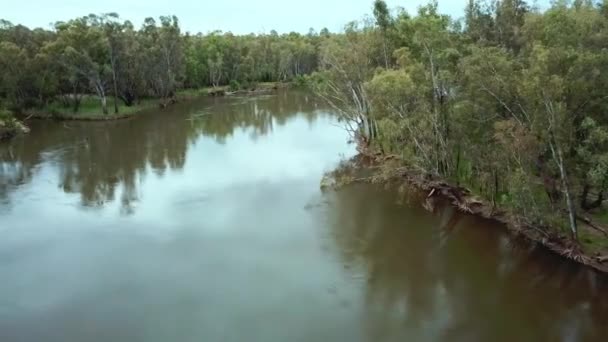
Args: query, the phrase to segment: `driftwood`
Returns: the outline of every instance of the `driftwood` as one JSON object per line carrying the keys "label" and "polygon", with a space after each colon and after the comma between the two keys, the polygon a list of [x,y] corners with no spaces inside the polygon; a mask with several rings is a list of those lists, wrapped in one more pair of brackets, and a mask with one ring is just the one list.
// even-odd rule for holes
{"label": "driftwood", "polygon": [[212,89],[208,91],[208,94],[211,96],[216,96],[214,97],[220,96],[224,96],[226,95],[226,91],[224,89],[220,88],[218,89]]}
{"label": "driftwood", "polygon": [[604,263],[608,261],[608,256],[600,256],[595,259],[600,263]]}
{"label": "driftwood", "polygon": [[265,89],[267,88],[256,89],[244,90],[228,91],[224,89],[218,88],[220,89],[212,89],[208,91],[208,95],[210,96],[217,97],[227,96],[242,95],[254,95],[261,94],[270,93],[276,88],[271,88]]}
{"label": "driftwood", "polygon": [[485,206],[484,202],[472,196],[470,190],[462,187],[455,187],[443,182],[430,182],[426,181],[419,181],[418,187],[419,186],[426,189],[423,190],[430,191],[426,198],[425,208],[428,210],[433,211],[435,205],[433,199],[435,197],[447,198],[451,203],[453,205],[463,212],[474,214],[479,214],[483,210]]}

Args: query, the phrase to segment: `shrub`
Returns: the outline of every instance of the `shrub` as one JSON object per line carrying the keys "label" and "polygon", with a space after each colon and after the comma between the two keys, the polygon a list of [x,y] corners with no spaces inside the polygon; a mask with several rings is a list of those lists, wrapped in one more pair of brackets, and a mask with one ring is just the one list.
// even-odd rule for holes
{"label": "shrub", "polygon": [[313,82],[315,82],[315,78],[314,80],[313,77],[306,75],[298,75],[298,76],[294,78],[293,83],[295,87],[302,88],[310,88]]}
{"label": "shrub", "polygon": [[229,89],[232,91],[236,91],[241,89],[241,84],[236,80],[231,80],[229,85]]}

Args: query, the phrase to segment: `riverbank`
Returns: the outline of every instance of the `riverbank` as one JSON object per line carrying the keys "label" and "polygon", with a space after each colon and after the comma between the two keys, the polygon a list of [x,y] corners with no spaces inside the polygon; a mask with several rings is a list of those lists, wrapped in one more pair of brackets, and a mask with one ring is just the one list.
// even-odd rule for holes
{"label": "riverbank", "polygon": [[83,99],[78,111],[74,112],[69,108],[55,104],[43,109],[30,110],[26,111],[21,115],[25,118],[48,119],[71,121],[75,120],[80,121],[101,121],[127,119],[136,115],[144,111],[158,107],[165,107],[177,102],[192,100],[204,96],[254,95],[268,93],[281,88],[285,88],[289,87],[289,83],[268,82],[257,84],[255,87],[236,90],[231,90],[229,86],[209,87],[197,89],[183,89],[178,91],[174,99],[167,104],[161,104],[158,99],[145,99],[136,104],[129,106],[120,103],[118,107],[118,113],[114,113],[113,103],[108,105],[109,114],[103,114],[101,106],[98,99],[92,96],[88,96]]}
{"label": "riverbank", "polygon": [[132,106],[127,106],[121,103],[118,106],[119,112],[114,114],[114,107],[113,103],[108,105],[108,114],[104,114],[98,99],[91,97],[87,97],[82,100],[79,110],[76,112],[68,108],[54,104],[42,109],[28,110],[21,114],[25,118],[47,119],[64,120],[69,121],[73,120],[90,121],[100,121],[125,119],[133,116],[147,109],[151,109],[158,105],[158,100],[154,99],[145,99]]}
{"label": "riverbank", "polygon": [[0,110],[0,141],[7,140],[19,134],[29,133],[29,128],[21,122],[13,117],[13,115],[9,112],[4,110]]}
{"label": "riverbank", "polygon": [[252,87],[247,87],[239,89],[234,89],[229,86],[209,87],[198,90],[184,90],[183,93],[188,94],[194,92],[195,94],[218,97],[219,96],[244,95],[255,95],[269,93],[279,89],[283,89],[291,87],[291,83],[283,82],[263,82],[259,83]]}
{"label": "riverbank", "polygon": [[419,192],[420,201],[425,209],[434,213],[439,204],[446,203],[455,207],[463,213],[500,223],[515,238],[522,238],[528,242],[540,245],[550,252],[569,260],[599,272],[608,274],[608,250],[605,243],[598,243],[598,240],[608,241],[608,236],[605,229],[598,224],[585,217],[580,217],[581,223],[579,230],[579,241],[575,241],[567,235],[557,233],[556,230],[534,224],[477,196],[469,189],[451,184],[435,177],[408,168],[395,156],[382,156],[378,154],[364,153],[357,156],[324,178],[321,183],[321,188],[336,188],[358,182],[365,182],[385,185],[398,189],[414,189]]}
{"label": "riverbank", "polygon": [[29,133],[29,128],[22,123],[15,119],[14,122],[8,122],[0,119],[0,141],[8,140],[19,134],[24,134]]}

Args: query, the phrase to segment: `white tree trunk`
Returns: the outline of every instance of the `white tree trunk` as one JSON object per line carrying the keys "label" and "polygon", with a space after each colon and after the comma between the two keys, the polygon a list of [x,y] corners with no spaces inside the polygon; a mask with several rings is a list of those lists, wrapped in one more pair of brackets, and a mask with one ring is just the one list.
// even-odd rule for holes
{"label": "white tree trunk", "polygon": [[556,115],[553,104],[550,100],[545,100],[545,104],[549,120],[549,126],[548,130],[549,136],[549,143],[553,158],[559,170],[564,194],[565,196],[569,219],[569,223],[572,236],[575,240],[578,240],[578,231],[576,215],[576,210],[569,185],[567,172],[563,156],[562,150],[555,136],[554,126],[556,121]]}
{"label": "white tree trunk", "polygon": [[568,179],[566,168],[564,163],[563,156],[561,149],[555,142],[555,140],[553,137],[553,133],[551,133],[552,137],[551,139],[553,140],[550,145],[552,152],[553,157],[557,165],[560,172],[560,178],[562,183],[563,191],[565,196],[566,202],[569,218],[569,223],[571,232],[574,239],[578,240],[578,230],[576,216],[576,210],[570,189]]}
{"label": "white tree trunk", "polygon": [[97,92],[101,102],[102,110],[103,114],[106,115],[108,114],[107,104],[107,100],[104,88],[100,81],[98,81],[96,86]]}

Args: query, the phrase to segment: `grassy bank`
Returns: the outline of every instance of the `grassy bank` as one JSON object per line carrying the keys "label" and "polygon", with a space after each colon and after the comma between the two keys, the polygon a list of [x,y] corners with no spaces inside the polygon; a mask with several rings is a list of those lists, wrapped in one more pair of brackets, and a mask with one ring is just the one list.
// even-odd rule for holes
{"label": "grassy bank", "polygon": [[118,107],[118,114],[114,113],[114,105],[111,99],[108,104],[108,114],[103,114],[101,103],[96,97],[90,96],[85,96],[80,105],[78,111],[74,112],[72,108],[66,107],[58,103],[53,103],[45,108],[29,110],[24,113],[25,116],[31,118],[49,119],[70,120],[113,120],[127,118],[132,116],[144,110],[158,106],[158,100],[154,99],[144,99],[139,103],[132,106],[127,106],[120,101]]}
{"label": "grassy bank", "polygon": [[[133,116],[145,110],[159,107],[159,99],[150,98],[144,99],[132,106],[127,106],[121,101],[119,101],[118,108],[118,113],[114,113],[114,106],[113,99],[108,99],[108,114],[103,114],[101,104],[98,98],[94,96],[84,96],[77,112],[74,112],[72,108],[68,107],[56,102],[42,109],[33,109],[25,112],[24,116],[30,118],[48,119],[93,121],[114,120],[128,118]],[[248,88],[234,89],[228,86],[197,88],[199,89],[182,89],[177,91],[175,99],[178,102],[191,100],[205,96],[221,96],[235,94],[254,94],[271,91],[280,88],[288,87],[288,83],[264,82]]]}
{"label": "grassy bank", "polygon": [[195,89],[182,89],[178,91],[177,90],[177,95],[178,99],[185,100],[190,100],[198,98],[203,96],[207,96],[212,88],[199,88]]}

